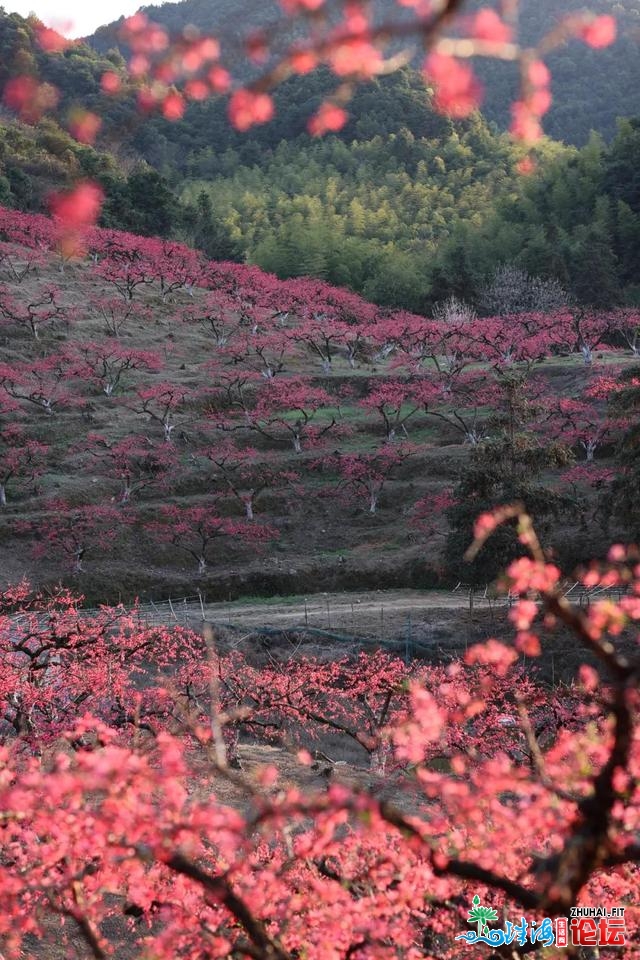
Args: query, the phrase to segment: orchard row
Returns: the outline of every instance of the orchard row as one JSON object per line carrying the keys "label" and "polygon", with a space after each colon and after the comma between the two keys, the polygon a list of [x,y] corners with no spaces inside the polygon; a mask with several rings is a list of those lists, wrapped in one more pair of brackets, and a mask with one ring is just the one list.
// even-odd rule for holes
{"label": "orchard row", "polygon": [[[12,530],[20,536],[37,535],[36,553],[81,571],[89,553],[103,554],[124,527],[142,525],[147,536],[190,554],[203,574],[221,539],[258,546],[278,536],[278,530],[260,515],[263,502],[274,496],[284,504],[304,504],[311,490],[357,503],[374,515],[395,479],[406,476],[434,443],[465,444],[473,449],[500,436],[525,434],[534,445],[563,447],[566,468],[562,483],[595,482],[607,474],[593,462],[626,430],[628,420],[607,410],[607,399],[617,388],[617,370],[640,351],[638,312],[627,310],[598,313],[567,306],[552,311],[480,318],[464,304],[449,300],[431,318],[377,308],[354,294],[308,278],[283,282],[251,266],[210,262],[184,245],[92,227],[84,234],[85,259],[69,261],[60,245],[60,222],[45,217],[0,210],[1,317],[6,331],[6,357],[0,364],[0,504],[22,510],[25,501],[39,512],[33,520],[11,515]],[[94,480],[72,496],[35,493],[46,488],[49,473],[81,473]],[[412,511],[426,534],[453,496],[446,490],[418,501]],[[171,502],[178,478],[206,496],[206,502]],[[568,363],[573,379],[559,396],[549,376]],[[150,521],[135,509],[148,498],[161,502]],[[58,283],[49,282],[57,263]]]}
{"label": "orchard row", "polygon": [[[459,935],[469,930],[473,903],[484,902],[487,944],[495,943],[506,918],[541,928],[529,951],[534,957],[553,944],[553,920],[578,905],[625,909],[623,940],[601,940],[603,957],[633,958],[639,929],[639,763],[637,666],[620,648],[620,634],[640,619],[640,566],[621,546],[612,549],[609,564],[588,570],[585,585],[630,589],[618,604],[603,599],[585,611],[573,607],[557,592],[560,570],[545,562],[527,518],[508,511],[481,517],[476,527],[480,542],[501,522],[516,520],[520,540],[532,553],[512,563],[505,583],[521,598],[509,614],[517,632],[513,647],[494,640],[470,648],[464,661],[436,667],[377,653],[326,661],[304,657],[266,662],[221,648],[184,629],[145,628],[134,611],[105,607],[94,617],[82,613],[76,598],[63,590],[51,597],[33,596],[24,583],[5,592],[0,620],[0,810],[4,851],[0,866],[0,946],[5,957],[21,957],[35,945],[93,957],[221,958],[243,956],[267,960],[453,960],[460,955]],[[573,643],[601,667],[582,665],[572,686],[546,690],[521,673],[517,652],[539,655],[538,622],[544,617],[571,629]],[[334,766],[326,751],[351,763]]]}

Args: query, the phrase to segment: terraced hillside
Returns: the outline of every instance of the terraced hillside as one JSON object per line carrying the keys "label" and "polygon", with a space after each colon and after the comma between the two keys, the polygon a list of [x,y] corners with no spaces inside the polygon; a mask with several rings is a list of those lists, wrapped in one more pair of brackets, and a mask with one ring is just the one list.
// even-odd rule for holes
{"label": "terraced hillside", "polygon": [[[507,474],[513,490],[543,490],[554,499],[553,516],[562,516],[554,544],[570,562],[584,543],[596,551],[604,528],[598,525],[598,488],[606,483],[615,437],[625,425],[606,413],[606,396],[617,371],[632,361],[631,352],[610,347],[633,328],[633,315],[580,315],[571,311],[481,320],[452,302],[434,320],[377,308],[346,291],[306,279],[282,282],[252,267],[209,262],[184,246],[96,228],[86,239],[87,254],[66,261],[57,250],[55,224],[45,218],[1,211],[0,312],[3,319],[0,386],[3,581],[29,578],[42,585],[64,579],[96,600],[193,594],[196,587],[211,601],[248,594],[303,593],[329,589],[421,587],[456,581],[465,576],[460,559],[468,529],[460,512],[466,505],[474,515],[504,493]],[[463,485],[484,469],[485,487],[465,494]],[[501,474],[486,480],[488,462]]]}

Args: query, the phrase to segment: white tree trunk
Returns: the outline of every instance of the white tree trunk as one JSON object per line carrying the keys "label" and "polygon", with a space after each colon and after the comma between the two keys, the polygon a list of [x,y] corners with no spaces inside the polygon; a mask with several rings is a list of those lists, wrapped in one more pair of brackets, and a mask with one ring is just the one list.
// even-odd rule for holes
{"label": "white tree trunk", "polygon": [[385,344],[381,349],[375,356],[374,359],[376,362],[380,362],[386,360],[389,355],[393,352],[395,348],[395,344]]}

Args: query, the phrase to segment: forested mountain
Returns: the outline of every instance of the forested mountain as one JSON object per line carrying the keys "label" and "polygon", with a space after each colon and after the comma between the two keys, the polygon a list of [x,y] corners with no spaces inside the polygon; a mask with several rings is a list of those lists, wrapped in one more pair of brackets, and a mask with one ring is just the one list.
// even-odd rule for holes
{"label": "forested mountain", "polygon": [[[29,70],[59,90],[58,105],[30,126],[6,115],[0,122],[0,194],[4,202],[22,209],[45,210],[47,192],[83,175],[98,179],[106,193],[102,223],[140,233],[183,238],[218,259],[247,259],[283,277],[309,274],[348,286],[381,304],[425,311],[452,294],[479,303],[483,287],[501,264],[513,263],[536,276],[557,278],[578,301],[601,305],[637,301],[640,287],[640,207],[636,172],[640,163],[640,133],[636,121],[625,121],[610,146],[597,137],[580,149],[544,140],[536,150],[537,170],[524,178],[516,170],[523,151],[479,115],[455,122],[433,112],[430,92],[417,72],[407,69],[356,89],[347,126],[338,133],[317,140],[307,135],[306,122],[335,82],[326,70],[289,80],[277,89],[275,120],[241,135],[229,126],[224,98],[189,105],[182,120],[173,123],[156,114],[141,119],[135,103],[136,83],[125,79],[117,97],[105,97],[99,83],[105,70],[124,70],[120,52],[97,53],[82,43],[58,52],[46,52],[36,43],[34,21],[0,13],[1,82],[17,71]],[[76,110],[93,110],[103,121],[94,147],[78,143],[70,134]],[[187,4],[162,6],[163,15],[196,8]],[[620,71],[606,74],[612,84]]]}
{"label": "forested mountain", "polygon": [[[381,304],[402,303],[415,309],[425,305],[438,248],[463,223],[485,219],[497,198],[516,188],[518,153],[505,136],[494,135],[479,116],[455,125],[420,105],[420,91],[414,75],[406,73],[373,84],[359,94],[350,142],[334,135],[317,140],[302,135],[265,152],[257,163],[250,158],[259,146],[250,140],[219,155],[209,147],[193,155],[188,171],[193,177],[182,194],[193,203],[203,189],[247,257],[281,276],[312,274],[361,291]],[[394,116],[392,102],[400,104]]]}
{"label": "forested mountain", "polygon": [[[553,76],[554,103],[545,123],[546,131],[554,138],[577,144],[585,144],[593,128],[609,140],[615,133],[617,117],[640,113],[640,0],[524,0],[519,3],[520,34],[524,44],[533,45],[564,15],[587,7],[597,13],[613,13],[618,20],[619,34],[618,41],[606,50],[593,50],[574,39],[547,57]],[[177,35],[190,23],[202,31],[214,33],[222,38],[227,60],[236,75],[245,56],[240,53],[242,40],[250,30],[267,27],[282,19],[282,9],[275,0],[250,0],[241,4],[242,16],[238,16],[239,4],[234,0],[183,0],[183,2],[142,7],[150,18]],[[490,59],[476,64],[477,71],[485,84],[486,94],[483,110],[487,118],[506,128],[510,121],[510,106],[517,88],[517,74],[515,65]],[[119,46],[117,23],[100,28],[90,40],[91,44],[104,53]],[[376,20],[402,18],[402,10],[394,0],[376,0],[374,7]],[[472,0],[467,4],[468,10],[487,5],[486,0]],[[291,28],[280,31],[281,45],[292,37]],[[276,54],[279,47],[277,39],[274,44]]]}
{"label": "forested mountain", "polygon": [[[319,70],[307,75],[291,78],[274,91],[275,115],[269,123],[253,127],[248,132],[238,132],[228,122],[226,98],[188,104],[182,121],[174,123],[157,114],[137,126],[132,141],[138,151],[151,163],[167,175],[209,177],[231,170],[226,150],[233,150],[233,167],[238,163],[262,165],[282,142],[312,141],[306,130],[309,119],[336,84],[328,70]],[[413,138],[446,139],[455,133],[462,136],[470,129],[487,124],[475,117],[469,120],[453,121],[435,112],[431,102],[431,93],[418,73],[407,69],[356,88],[350,107],[350,120],[334,138],[347,143],[408,132]]]}
{"label": "forested mountain", "polygon": [[[582,144],[587,143],[591,129],[609,139],[616,133],[616,118],[640,114],[640,0],[520,0],[520,34],[526,44],[536,44],[555,22],[568,13],[588,8],[592,12],[614,14],[618,24],[618,40],[605,50],[594,50],[574,39],[548,55],[547,62],[552,73],[553,106],[545,118],[545,129],[549,136],[569,143]],[[478,65],[478,71],[485,84],[486,93],[483,105],[484,115],[503,126],[508,125],[510,117],[509,106],[517,80],[514,65],[489,59]]]}
{"label": "forested mountain", "polygon": [[194,202],[202,189],[248,258],[283,277],[308,273],[357,289],[376,302],[424,311],[452,294],[475,303],[484,284],[501,263],[514,263],[535,276],[556,277],[578,301],[603,306],[622,301],[637,302],[640,289],[640,198],[637,172],[640,162],[640,123],[624,120],[611,146],[596,136],[581,150],[546,142],[540,146],[537,171],[524,178],[514,171],[517,154],[504,138],[496,138],[479,119],[465,130],[433,139],[413,137],[408,131],[345,143],[335,137],[282,144],[259,165],[241,165],[238,154],[228,150],[217,176],[188,184],[183,195]]}

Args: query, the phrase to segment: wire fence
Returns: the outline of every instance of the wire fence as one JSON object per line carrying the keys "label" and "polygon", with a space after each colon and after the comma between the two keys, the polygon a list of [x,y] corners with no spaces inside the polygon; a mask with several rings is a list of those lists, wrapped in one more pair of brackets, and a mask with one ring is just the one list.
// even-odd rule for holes
{"label": "wire fence", "polygon": [[[421,593],[412,590],[410,600],[404,605],[402,596],[395,592],[393,599],[369,594],[315,595],[289,603],[274,598],[275,608],[270,610],[270,600],[247,603],[245,610],[241,603],[208,603],[203,594],[142,603],[130,608],[123,605],[116,608],[84,608],[77,611],[79,618],[92,618],[108,609],[116,619],[122,616],[132,617],[144,628],[164,628],[175,626],[198,630],[205,624],[218,629],[222,628],[244,640],[259,636],[274,637],[286,634],[300,634],[330,642],[380,646],[403,653],[407,659],[426,651],[434,652],[434,641],[429,639],[429,623],[448,608],[470,616],[483,609],[493,613],[497,608],[510,606],[518,599],[514,594],[498,595],[488,586],[482,589],[459,582],[450,592],[424,592],[424,607],[420,602]],[[619,600],[626,592],[621,588],[600,587],[588,588],[578,581],[562,584],[562,596],[583,608],[602,599]],[[33,615],[22,614],[11,617],[19,633],[20,624],[33,624]],[[38,624],[45,627],[50,618],[48,613],[37,616]]]}

